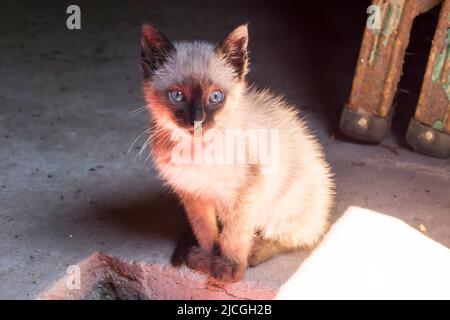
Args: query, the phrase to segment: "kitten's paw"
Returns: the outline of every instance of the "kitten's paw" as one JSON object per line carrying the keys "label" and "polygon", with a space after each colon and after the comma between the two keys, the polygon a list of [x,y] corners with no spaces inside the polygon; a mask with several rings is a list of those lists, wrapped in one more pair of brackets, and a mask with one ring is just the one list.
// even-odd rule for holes
{"label": "kitten's paw", "polygon": [[211,269],[212,257],[210,253],[196,246],[192,246],[189,250],[188,254],[187,255],[186,262],[187,266],[194,270],[199,271],[205,273],[211,273]]}
{"label": "kitten's paw", "polygon": [[234,282],[238,281],[242,279],[245,273],[246,269],[246,265],[239,263],[228,258],[223,256],[214,256],[211,267],[211,272],[213,277],[217,280],[224,282]]}

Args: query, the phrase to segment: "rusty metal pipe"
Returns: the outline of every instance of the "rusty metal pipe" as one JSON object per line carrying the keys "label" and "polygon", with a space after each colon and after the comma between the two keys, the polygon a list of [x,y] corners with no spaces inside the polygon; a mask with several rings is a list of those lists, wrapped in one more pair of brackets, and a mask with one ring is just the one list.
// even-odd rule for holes
{"label": "rusty metal pipe", "polygon": [[407,134],[407,142],[417,151],[430,155],[443,158],[450,157],[450,0],[444,0],[441,10],[431,49],[415,115],[410,123]]}

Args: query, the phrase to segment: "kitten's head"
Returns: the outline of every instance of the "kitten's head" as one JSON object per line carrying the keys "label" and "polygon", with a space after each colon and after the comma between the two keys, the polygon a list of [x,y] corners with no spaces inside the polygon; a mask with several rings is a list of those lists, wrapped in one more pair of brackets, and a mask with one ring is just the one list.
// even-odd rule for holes
{"label": "kitten's head", "polygon": [[142,26],[141,51],[141,64],[144,80],[143,84],[144,94],[153,118],[159,125],[168,128],[180,128],[193,130],[195,122],[201,122],[204,128],[213,127],[217,122],[230,116],[234,105],[238,102],[245,87],[245,77],[248,70],[248,59],[247,54],[248,32],[247,24],[236,28],[217,45],[199,41],[187,42],[171,42],[153,26],[146,24]]}

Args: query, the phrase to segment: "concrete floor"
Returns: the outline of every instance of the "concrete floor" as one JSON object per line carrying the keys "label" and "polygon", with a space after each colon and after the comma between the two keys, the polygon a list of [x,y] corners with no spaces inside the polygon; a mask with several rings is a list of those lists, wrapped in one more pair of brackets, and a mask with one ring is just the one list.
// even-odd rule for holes
{"label": "concrete floor", "polygon": [[[440,160],[413,153],[404,143],[404,128],[415,102],[417,87],[424,69],[426,46],[433,33],[427,35],[436,19],[435,11],[422,21],[424,37],[414,41],[410,48],[414,53],[407,62],[408,69],[401,85],[412,93],[401,93],[398,99],[399,112],[391,136],[380,145],[366,145],[347,141],[336,130],[340,110],[348,97],[364,21],[366,4],[356,3],[348,8],[319,6],[296,11],[289,7],[233,3],[226,1],[191,1],[176,3],[161,1],[131,1],[126,5],[105,1],[79,1],[82,11],[82,31],[70,31],[65,28],[67,2],[34,2],[2,1],[0,7],[0,298],[34,298],[63,276],[67,266],[77,263],[97,251],[129,261],[167,266],[176,241],[185,226],[182,211],[173,199],[164,192],[146,156],[135,160],[141,141],[127,153],[134,139],[146,129],[148,121],[145,113],[129,113],[144,104],[140,90],[139,51],[139,25],[144,20],[157,24],[169,38],[219,40],[238,23],[250,21],[251,81],[286,94],[288,100],[303,107],[305,116],[325,147],[327,156],[336,174],[338,194],[334,218],[338,217],[350,206],[358,206],[399,218],[415,229],[422,223],[427,228],[425,235],[449,248],[450,244],[450,160]],[[282,256],[250,271],[245,280],[277,288],[295,271],[304,259],[302,252]]]}

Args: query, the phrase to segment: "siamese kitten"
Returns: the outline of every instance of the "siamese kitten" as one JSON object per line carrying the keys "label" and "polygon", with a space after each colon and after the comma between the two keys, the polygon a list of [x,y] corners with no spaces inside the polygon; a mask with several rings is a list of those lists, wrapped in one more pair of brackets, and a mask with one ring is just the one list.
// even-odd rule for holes
{"label": "siamese kitten", "polygon": [[[248,266],[255,266],[276,254],[289,250],[314,246],[327,230],[329,213],[332,206],[334,185],[329,167],[324,158],[322,149],[298,114],[297,109],[267,90],[261,91],[248,86],[246,80],[249,65],[247,52],[248,36],[247,25],[239,26],[216,45],[201,41],[185,42],[171,42],[153,26],[146,24],[142,27],[141,50],[141,64],[143,75],[143,90],[151,117],[152,156],[154,164],[164,182],[176,193],[183,205],[198,243],[189,250],[186,263],[192,268],[209,273],[218,280],[226,282],[241,280]],[[222,139],[229,132],[244,132],[244,155],[253,161],[236,161],[237,154],[221,162],[218,156],[213,161],[196,161],[191,155],[195,152],[196,136],[199,147],[210,150],[216,148],[223,151],[222,142],[226,140],[228,150],[238,146],[238,140]],[[247,144],[265,130],[272,132],[271,156],[267,157]],[[189,161],[173,161],[180,152],[186,154]],[[180,145],[180,136],[188,142]]]}

